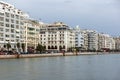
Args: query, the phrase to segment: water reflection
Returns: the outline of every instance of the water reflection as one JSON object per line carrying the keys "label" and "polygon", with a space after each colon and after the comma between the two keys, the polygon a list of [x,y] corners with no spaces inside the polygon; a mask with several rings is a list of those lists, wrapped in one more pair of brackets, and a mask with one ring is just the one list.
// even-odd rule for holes
{"label": "water reflection", "polygon": [[114,54],[116,55],[96,55],[78,56],[60,57],[52,57],[38,58],[34,58],[16,59],[8,59],[0,60],[0,79],[3,80],[120,80],[120,75],[119,77],[120,71],[120,55],[118,54]]}

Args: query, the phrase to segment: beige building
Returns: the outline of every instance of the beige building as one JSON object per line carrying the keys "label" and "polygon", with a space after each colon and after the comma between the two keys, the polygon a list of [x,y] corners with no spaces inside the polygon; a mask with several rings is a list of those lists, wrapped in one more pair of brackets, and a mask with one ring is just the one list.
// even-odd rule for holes
{"label": "beige building", "polygon": [[116,37],[114,38],[115,42],[115,50],[119,50],[120,52],[120,37]]}
{"label": "beige building", "polygon": [[115,42],[113,38],[109,35],[107,34],[103,34],[99,33],[98,36],[98,49],[101,50],[106,49],[110,50],[114,50],[115,48]]}
{"label": "beige building", "polygon": [[63,50],[67,51],[70,49],[68,48],[75,47],[75,35],[72,29],[71,29],[65,24],[61,22],[56,22],[52,24],[44,24],[40,29],[40,43],[47,48],[45,49],[48,50],[56,51],[54,50],[59,51]]}
{"label": "beige building", "polygon": [[25,27],[24,32],[24,39],[25,41],[24,42],[26,46],[26,50],[27,52],[27,48],[36,48],[37,44],[40,43],[40,39],[39,35],[40,29],[40,25],[38,21],[30,19],[26,20],[25,22],[24,29]]}

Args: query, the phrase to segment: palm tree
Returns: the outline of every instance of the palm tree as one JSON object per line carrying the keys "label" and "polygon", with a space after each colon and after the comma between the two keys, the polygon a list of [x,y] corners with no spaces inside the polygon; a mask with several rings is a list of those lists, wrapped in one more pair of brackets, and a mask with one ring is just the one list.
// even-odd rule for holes
{"label": "palm tree", "polygon": [[25,49],[25,44],[23,43],[22,42],[21,47],[24,53]]}
{"label": "palm tree", "polygon": [[3,47],[6,48],[6,47],[5,43]]}
{"label": "palm tree", "polygon": [[4,50],[6,50],[6,45],[4,44],[3,48],[4,46]]}
{"label": "palm tree", "polygon": [[[11,44],[8,42],[6,45],[6,46],[9,52],[10,47],[11,49]],[[4,47],[5,47],[5,46],[4,45]]]}
{"label": "palm tree", "polygon": [[18,52],[20,52],[20,43],[18,42],[17,44]]}

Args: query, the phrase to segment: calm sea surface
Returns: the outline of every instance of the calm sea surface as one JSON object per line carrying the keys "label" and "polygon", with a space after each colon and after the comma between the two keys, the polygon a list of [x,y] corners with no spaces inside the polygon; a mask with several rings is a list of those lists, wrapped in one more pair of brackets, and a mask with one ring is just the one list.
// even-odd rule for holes
{"label": "calm sea surface", "polygon": [[50,57],[38,58],[34,58],[16,59],[1,59],[0,62],[0,80],[120,80],[120,54],[110,54],[106,55],[93,55],[79,56],[75,56],[57,57]]}

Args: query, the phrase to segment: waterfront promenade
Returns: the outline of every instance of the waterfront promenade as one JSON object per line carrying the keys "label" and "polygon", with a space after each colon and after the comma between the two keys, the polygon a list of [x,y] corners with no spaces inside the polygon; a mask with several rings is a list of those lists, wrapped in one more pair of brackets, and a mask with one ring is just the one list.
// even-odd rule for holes
{"label": "waterfront promenade", "polygon": [[21,54],[17,55],[19,54],[13,55],[0,55],[0,59],[8,59],[21,58],[31,58],[44,57],[51,57],[64,56],[72,56],[85,55],[96,55],[109,54],[119,54],[120,52],[84,52],[74,53],[70,52],[68,53],[56,53],[42,54]]}
{"label": "waterfront promenade", "polygon": [[19,58],[28,58],[41,57],[49,57],[62,56],[70,56],[83,55],[96,55],[98,53],[96,52],[82,52],[75,54],[77,53],[73,53],[71,52],[69,53],[64,53],[66,54],[61,53],[57,53],[43,54],[24,54],[16,55],[18,54],[14,55],[0,55],[0,59],[6,59]]}

